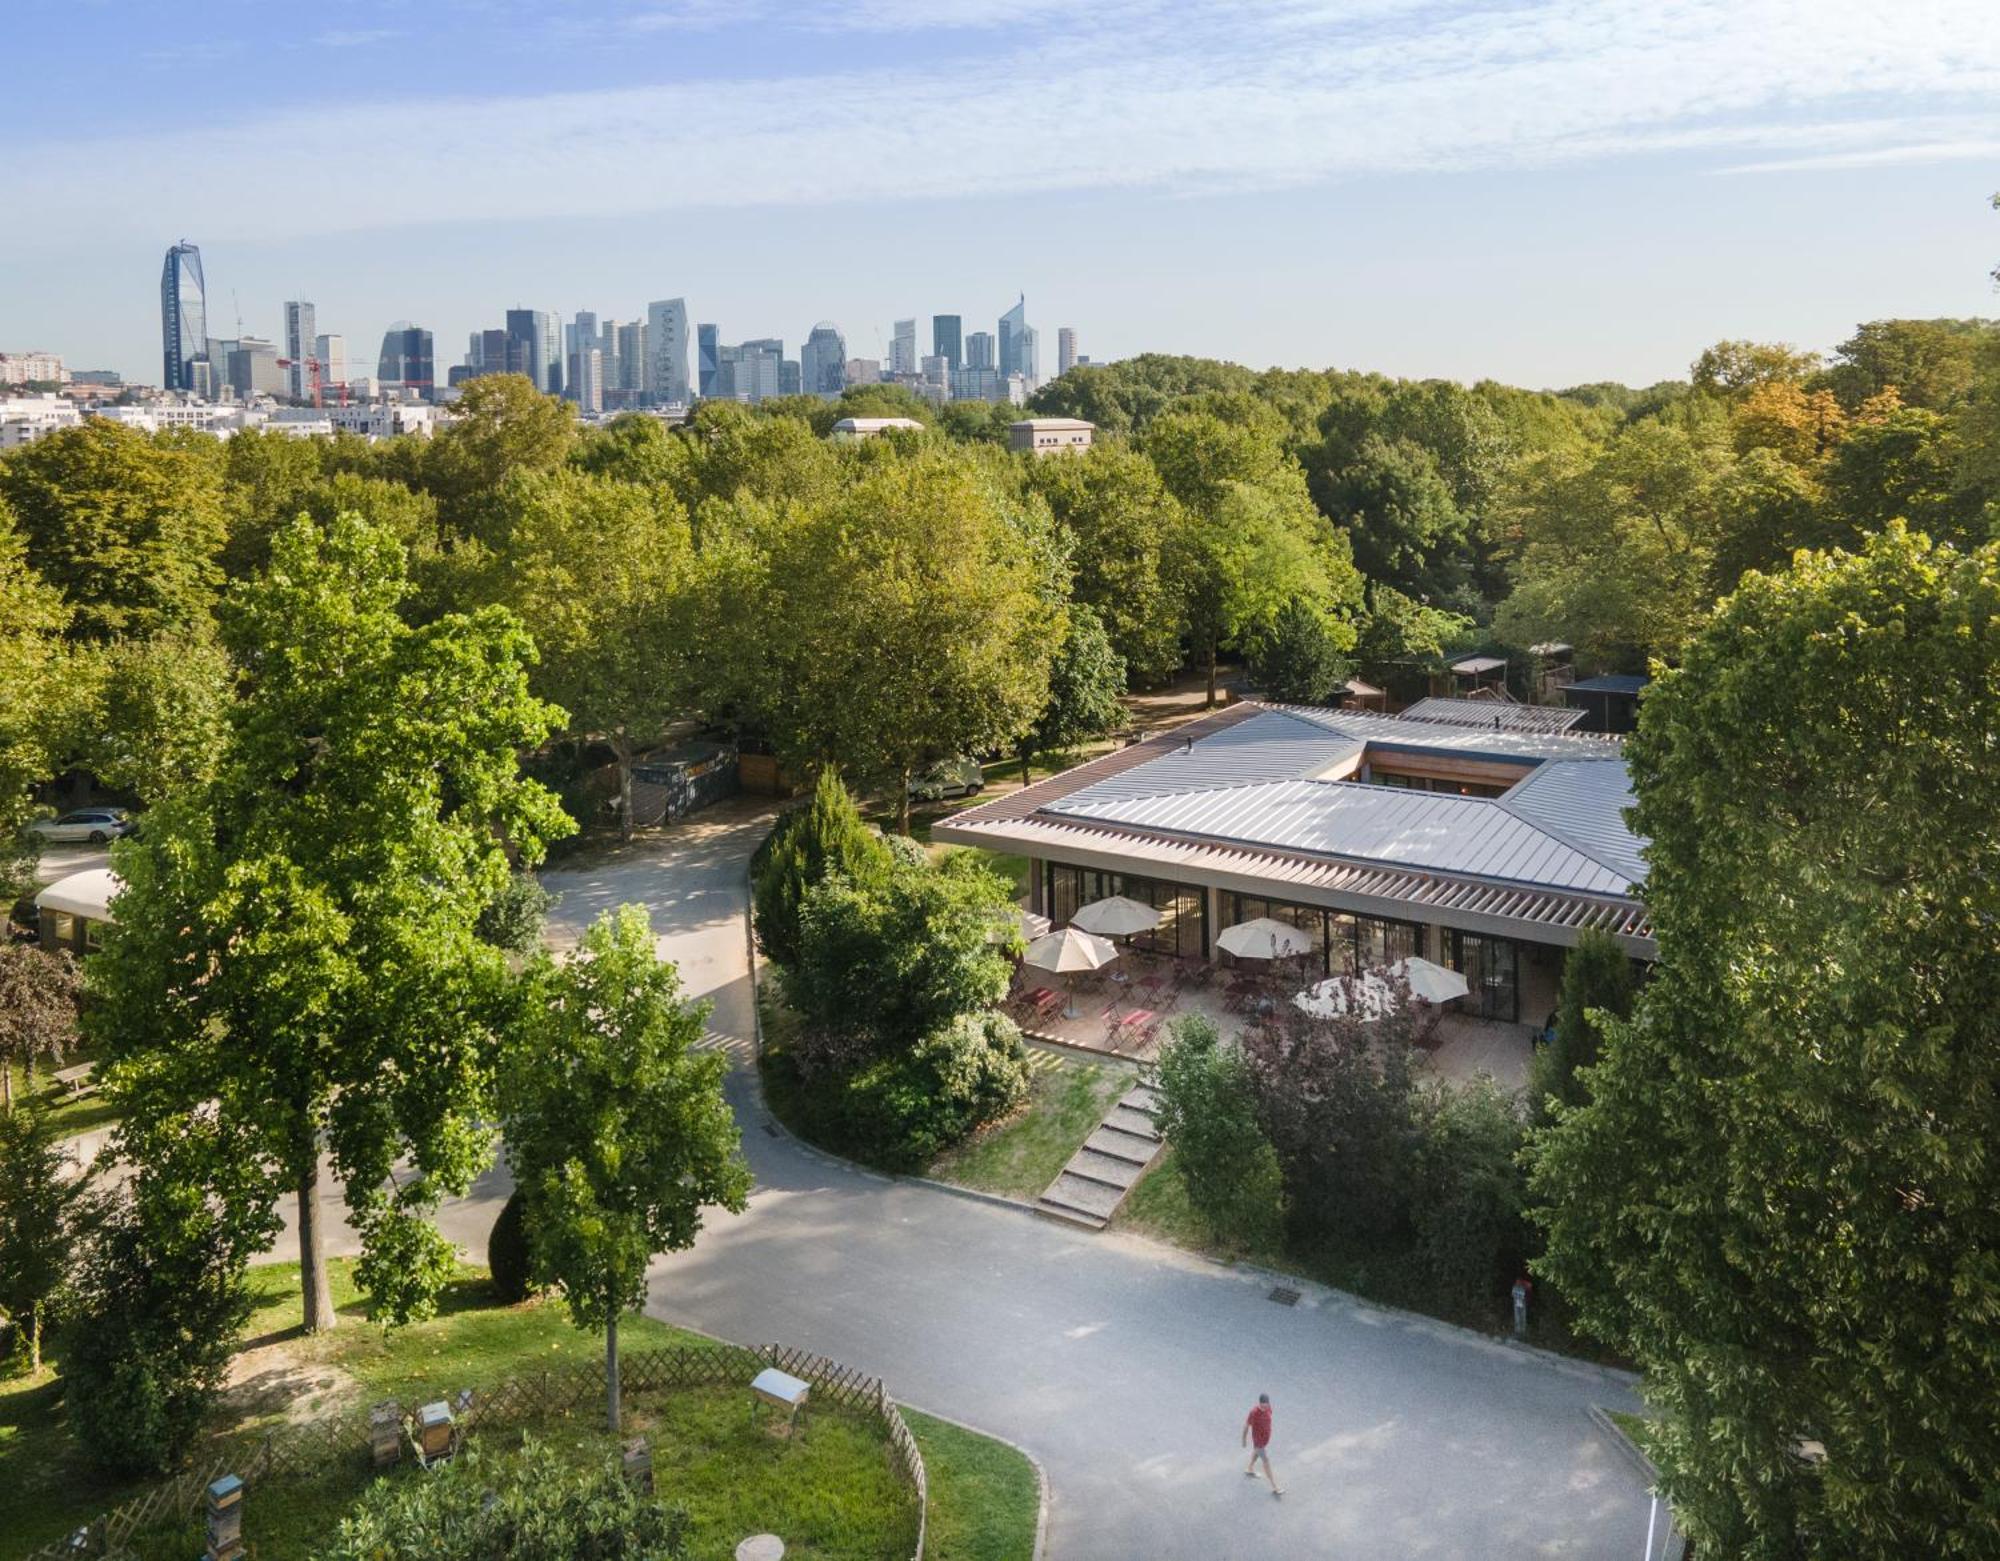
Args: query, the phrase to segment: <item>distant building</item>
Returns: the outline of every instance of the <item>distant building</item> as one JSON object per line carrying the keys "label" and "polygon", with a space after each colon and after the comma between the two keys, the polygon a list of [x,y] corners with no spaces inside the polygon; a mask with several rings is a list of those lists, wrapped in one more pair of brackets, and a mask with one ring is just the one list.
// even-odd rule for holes
{"label": "distant building", "polygon": [[[800,372],[802,393],[828,399],[838,398],[845,384],[846,351],[843,336],[831,322],[822,321],[814,327],[801,351]],[[914,322],[910,321],[910,347],[914,350]]]}
{"label": "distant building", "polygon": [[685,404],[691,400],[688,354],[688,321],[684,299],[677,298],[649,303],[647,326],[649,355],[644,389],[661,405]]}
{"label": "distant building", "polygon": [[1064,326],[1058,329],[1058,376],[1066,374],[1077,365],[1077,340],[1074,328]]}
{"label": "distant building", "polygon": [[963,368],[993,370],[997,369],[995,350],[996,339],[991,333],[975,332],[965,338]]}
{"label": "distant building", "polygon": [[284,356],[288,361],[285,371],[286,391],[295,402],[311,400],[319,384],[319,374],[315,372],[316,356],[316,313],[314,304],[304,301],[285,301],[284,306]]}
{"label": "distant building", "polygon": [[243,337],[234,344],[228,356],[228,384],[237,396],[244,399],[259,395],[277,397],[287,394],[287,377],[279,362],[279,353],[275,343],[261,338]]}
{"label": "distant building", "polygon": [[73,402],[52,392],[38,395],[0,398],[0,451],[18,448],[61,428],[74,427],[81,421],[81,414]]}
{"label": "distant building", "polygon": [[[563,393],[570,399],[582,405],[579,383],[583,370],[581,355],[592,350],[601,350],[596,313],[589,311],[577,311],[572,323],[564,328],[564,370]],[[598,389],[600,404],[602,385],[600,376]]]}
{"label": "distant building", "polygon": [[601,348],[595,345],[580,347],[573,360],[574,366],[570,393],[580,412],[587,415],[595,415],[603,411],[603,361]]}
{"label": "distant building", "polygon": [[784,396],[795,396],[801,394],[803,381],[801,363],[796,360],[782,360],[779,366],[780,376],[780,394]]}
{"label": "distant building", "polygon": [[955,401],[1000,401],[1004,395],[1004,383],[996,370],[991,367],[968,366],[952,372],[950,376],[950,398]]}
{"label": "distant building", "polygon": [[526,374],[536,387],[546,393],[559,393],[561,382],[553,358],[552,344],[556,334],[555,320],[548,312],[529,309],[508,309],[505,314],[505,370],[498,370],[488,364],[487,372],[517,372]]}
{"label": "distant building", "polygon": [[889,373],[896,376],[909,376],[917,373],[916,319],[894,321],[889,358]]}
{"label": "distant building", "polygon": [[712,323],[698,323],[697,328],[697,365],[696,388],[699,398],[708,399],[715,395],[715,383],[719,360],[719,325]]}
{"label": "distant building", "polygon": [[345,384],[348,376],[348,369],[344,334],[329,333],[315,336],[314,355],[319,362],[323,397]]}
{"label": "distant building", "polygon": [[856,358],[848,360],[845,371],[847,384],[852,385],[880,383],[883,377],[881,361]]}
{"label": "distant building", "polygon": [[1032,418],[1013,422],[1009,428],[1009,449],[1016,451],[1032,453],[1038,456],[1087,450],[1091,446],[1095,430],[1093,424],[1082,420],[1066,418]]}
{"label": "distant building", "polygon": [[933,356],[944,358],[951,370],[965,366],[962,347],[962,321],[958,314],[942,314],[932,316]]}
{"label": "distant building", "polygon": [[716,399],[732,399],[754,404],[785,393],[785,365],[782,339],[770,338],[752,340],[736,345],[717,344],[717,361],[711,392]]}
{"label": "distant building", "polygon": [[428,400],[435,392],[435,378],[433,332],[406,321],[400,321],[393,324],[384,334],[378,359],[377,379],[386,387],[403,387]]}
{"label": "distant building", "polygon": [[637,395],[644,392],[648,358],[648,324],[644,321],[622,322],[618,329],[618,356],[620,375],[620,389]]}
{"label": "distant building", "polygon": [[848,417],[840,419],[833,424],[829,437],[837,441],[848,442],[870,438],[890,431],[921,432],[925,425],[911,418],[891,416],[887,417]]}
{"label": "distant building", "polygon": [[167,251],[162,273],[163,389],[188,391],[196,389],[196,362],[207,362],[205,285],[199,248],[183,239]]}
{"label": "distant building", "polygon": [[60,355],[39,351],[29,351],[20,353],[0,353],[0,385],[25,385],[33,383],[65,384],[71,378]]}
{"label": "distant building", "polygon": [[69,376],[71,384],[105,387],[117,387],[123,385],[122,375],[117,371],[108,369],[75,370]]}
{"label": "distant building", "polygon": [[1036,336],[1025,320],[1025,299],[1023,295],[1014,306],[1000,317],[998,369],[1003,377],[1015,374],[1021,374],[1032,386],[1037,377]]}

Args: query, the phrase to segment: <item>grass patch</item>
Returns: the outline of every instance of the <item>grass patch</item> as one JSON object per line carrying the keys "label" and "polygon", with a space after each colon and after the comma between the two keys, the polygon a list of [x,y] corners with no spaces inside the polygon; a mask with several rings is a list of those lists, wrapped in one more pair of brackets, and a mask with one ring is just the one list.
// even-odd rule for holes
{"label": "grass patch", "polygon": [[[11,1076],[14,1100],[18,1105],[30,1099],[40,1099],[48,1108],[49,1118],[59,1136],[67,1138],[116,1121],[115,1110],[101,1092],[79,1097],[57,1092],[50,1079],[56,1066],[42,1059],[31,1080],[23,1066],[12,1063],[6,1065]],[[79,1047],[67,1052],[60,1066],[66,1068],[94,1060],[91,1049]]]}
{"label": "grass patch", "polygon": [[1040,1194],[1055,1178],[1113,1104],[1135,1082],[1137,1070],[1125,1064],[1062,1060],[1035,1073],[1028,1103],[1014,1115],[979,1132],[964,1145],[939,1158],[931,1168],[932,1174],[956,1183],[1004,1195],[1031,1198]]}
{"label": "grass patch", "polygon": [[906,1407],[902,1413],[923,1454],[929,1485],[930,1505],[926,1549],[927,1561],[1026,1561],[1033,1553],[1040,1501],[1039,1482],[1031,1462],[1015,1448]]}

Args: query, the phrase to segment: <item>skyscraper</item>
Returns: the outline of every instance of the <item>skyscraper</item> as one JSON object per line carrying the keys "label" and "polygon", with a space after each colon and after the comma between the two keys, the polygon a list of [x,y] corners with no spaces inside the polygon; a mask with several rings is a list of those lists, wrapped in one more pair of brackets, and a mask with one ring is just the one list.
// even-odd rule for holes
{"label": "skyscraper", "polygon": [[961,316],[954,314],[933,315],[933,355],[944,358],[951,370],[964,366],[962,347],[962,325]]}
{"label": "skyscraper", "polygon": [[636,320],[629,322],[621,323],[618,329],[618,355],[621,379],[619,389],[639,394],[645,387],[648,359],[648,322]]}
{"label": "skyscraper", "polygon": [[323,397],[330,393],[337,399],[348,378],[344,334],[321,334],[315,338],[314,355],[319,362]]}
{"label": "skyscraper", "polygon": [[1010,375],[1021,374],[1031,383],[1037,378],[1035,334],[1025,321],[1025,295],[1017,299],[1017,304],[1000,317],[998,369],[1003,379]]}
{"label": "skyscraper", "polygon": [[163,347],[163,389],[195,391],[197,379],[207,377],[208,370],[197,371],[195,364],[207,364],[205,286],[199,247],[182,239],[166,252],[161,284]]}
{"label": "skyscraper", "polygon": [[227,374],[228,383],[237,396],[247,400],[253,396],[278,396],[286,393],[288,381],[285,371],[280,368],[278,345],[266,339],[246,336],[235,341],[228,355]]}
{"label": "skyscraper", "polygon": [[690,399],[687,313],[684,298],[651,302],[648,307],[648,356],[645,389],[658,404],[686,404]]}
{"label": "skyscraper", "polygon": [[599,407],[584,409],[580,383],[584,374],[583,355],[600,347],[597,315],[591,311],[577,311],[573,323],[564,328],[564,392],[584,410],[601,410],[601,358],[598,382]]}
{"label": "skyscraper", "polygon": [[[559,324],[552,312],[518,308],[505,311],[507,347],[505,371],[524,373],[540,391],[558,395],[562,387],[560,352],[561,332]],[[487,372],[502,372],[502,366],[488,361]]]}
{"label": "skyscraper", "polygon": [[564,388],[564,364],[562,354],[562,330],[558,315],[552,311],[537,311],[540,324],[541,358],[545,370],[539,380],[540,386],[547,394],[560,395]]}
{"label": "skyscraper", "polygon": [[1058,333],[1058,376],[1066,374],[1076,365],[1077,358],[1076,347],[1076,331],[1070,327],[1060,327]]}
{"label": "skyscraper", "polygon": [[603,410],[602,350],[594,345],[581,345],[574,358],[575,370],[571,387],[571,394],[580,413],[594,415]]}
{"label": "skyscraper", "polygon": [[917,371],[916,330],[916,320],[913,318],[894,322],[889,359],[889,372],[893,375],[914,375]]}
{"label": "skyscraper", "polygon": [[432,332],[406,321],[397,321],[385,332],[378,360],[378,378],[386,386],[402,386],[415,391],[426,400],[431,399],[434,389],[434,353]]}
{"label": "skyscraper", "polygon": [[713,323],[697,324],[697,394],[705,400],[715,394],[715,381],[720,359],[719,325]]}
{"label": "skyscraper", "polygon": [[288,393],[294,401],[304,401],[313,397],[323,371],[316,373],[316,326],[314,304],[302,301],[287,301],[284,305],[285,332],[284,355],[290,362],[286,375]]}
{"label": "skyscraper", "polygon": [[974,332],[965,338],[965,360],[962,366],[966,368],[991,370],[995,368],[995,338],[991,333]]}
{"label": "skyscraper", "polygon": [[[830,322],[822,321],[813,328],[800,354],[801,393],[827,398],[838,398],[845,384],[846,348],[841,332]],[[904,342],[900,329],[906,324],[910,328],[909,345],[914,354],[914,321],[899,322],[896,341],[899,346]]]}

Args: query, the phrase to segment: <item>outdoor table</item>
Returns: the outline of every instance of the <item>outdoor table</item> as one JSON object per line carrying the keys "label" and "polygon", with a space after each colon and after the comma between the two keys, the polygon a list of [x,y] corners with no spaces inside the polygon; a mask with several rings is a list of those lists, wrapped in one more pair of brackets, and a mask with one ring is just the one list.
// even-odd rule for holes
{"label": "outdoor table", "polygon": [[85,1063],[58,1071],[52,1075],[52,1082],[58,1090],[66,1094],[80,1096],[94,1093],[97,1087],[92,1080],[95,1063]]}
{"label": "outdoor table", "polygon": [[753,1396],[750,1407],[754,1419],[757,1402],[761,1401],[788,1410],[787,1428],[796,1424],[809,1399],[810,1384],[777,1368],[770,1366],[753,1378],[751,1388]]}
{"label": "outdoor table", "polygon": [[1156,1020],[1158,1016],[1154,1010],[1142,1008],[1136,1008],[1128,1011],[1114,1020],[1112,1024],[1113,1031],[1141,1030]]}

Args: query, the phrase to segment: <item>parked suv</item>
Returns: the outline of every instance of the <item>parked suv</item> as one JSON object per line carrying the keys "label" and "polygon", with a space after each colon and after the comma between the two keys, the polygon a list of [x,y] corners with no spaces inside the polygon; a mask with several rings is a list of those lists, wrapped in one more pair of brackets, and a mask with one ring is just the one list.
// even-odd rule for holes
{"label": "parked suv", "polygon": [[979,760],[968,755],[933,766],[911,780],[909,787],[909,796],[915,801],[932,801],[954,797],[974,795],[983,789],[983,771]]}
{"label": "parked suv", "polygon": [[52,819],[37,820],[27,826],[30,831],[49,842],[85,842],[103,844],[114,838],[133,833],[137,826],[128,811],[122,808],[84,808]]}

